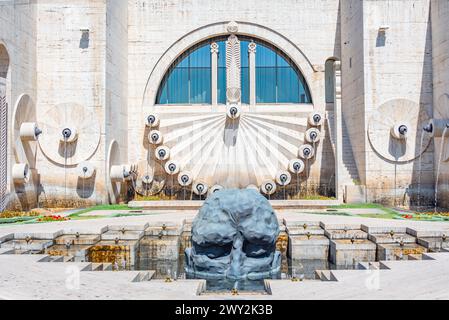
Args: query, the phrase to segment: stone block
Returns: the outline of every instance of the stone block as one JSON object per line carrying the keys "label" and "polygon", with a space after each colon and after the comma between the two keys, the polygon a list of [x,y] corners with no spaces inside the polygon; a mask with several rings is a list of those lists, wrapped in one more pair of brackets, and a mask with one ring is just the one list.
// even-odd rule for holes
{"label": "stone block", "polygon": [[288,234],[291,235],[309,235],[307,234],[314,235],[324,235],[324,229],[323,229],[319,226],[307,226],[305,229],[304,226],[295,226],[297,225],[292,226],[288,225],[286,228]]}
{"label": "stone block", "polygon": [[151,236],[146,236],[140,240],[139,257],[140,259],[161,260],[178,260],[179,256],[180,246],[180,237],[176,236],[163,236],[162,238]]}
{"label": "stone block", "polygon": [[365,239],[350,241],[352,240],[330,240],[330,262],[337,266],[356,266],[358,262],[372,262],[376,261],[376,244],[370,241]]}
{"label": "stone block", "polygon": [[55,244],[58,245],[65,245],[69,244],[76,245],[92,245],[100,241],[102,236],[94,234],[88,235],[83,235],[79,234],[81,235],[64,235],[60,236],[55,239]]}
{"label": "stone block", "polygon": [[1,244],[4,242],[6,242],[14,239],[14,234],[8,234],[6,235],[0,236],[0,246],[1,248]]}
{"label": "stone block", "polygon": [[117,263],[120,268],[126,263],[126,267],[134,266],[136,261],[137,253],[138,255],[139,242],[131,240],[123,240],[117,241],[103,240],[98,243],[94,245],[89,247],[87,255],[90,262],[95,263],[111,263],[113,264]]}
{"label": "stone block", "polygon": [[418,238],[431,237],[439,237],[448,236],[449,238],[449,230],[445,230],[441,229],[437,230],[438,229],[432,230],[423,230],[411,228],[407,228],[407,233],[413,236]]}
{"label": "stone block", "polygon": [[143,231],[150,225],[147,223],[143,224],[137,225],[109,225],[108,227],[108,231],[124,231],[122,230],[129,231]]}
{"label": "stone block", "polygon": [[288,253],[288,257],[295,260],[328,260],[329,256],[329,239],[321,235],[313,235],[309,237],[304,235],[289,235]]}
{"label": "stone block", "polygon": [[323,229],[328,230],[361,230],[361,224],[357,224],[339,223],[330,223],[320,222],[320,225]]}
{"label": "stone block", "polygon": [[423,246],[429,250],[430,251],[435,252],[439,252],[443,250],[441,249],[449,249],[449,239],[444,238],[444,240],[443,241],[443,237],[420,237],[422,238],[417,238],[417,242],[418,244]]}
{"label": "stone block", "polygon": [[175,225],[161,224],[162,225],[154,226],[150,225],[145,231],[145,236],[179,236],[181,235],[183,231],[183,227],[179,225]]}
{"label": "stone block", "polygon": [[144,235],[144,231],[119,231],[109,230],[101,235],[101,240],[117,240],[115,239],[124,240],[140,240]]}
{"label": "stone block", "polygon": [[407,259],[409,254],[421,254],[427,252],[427,249],[424,247],[415,243],[406,243],[402,245],[398,244],[377,244],[377,254],[378,260],[388,261],[389,260],[398,260]]}
{"label": "stone block", "polygon": [[53,245],[53,240],[43,240],[33,239],[30,241],[14,239],[9,241],[5,242],[1,245],[2,249],[22,250],[25,251],[42,251],[49,247]]}
{"label": "stone block", "polygon": [[407,227],[397,226],[373,226],[363,225],[362,223],[361,228],[362,230],[370,234],[379,234],[383,233],[388,234],[393,231],[393,233],[399,233],[403,234],[407,233]]}
{"label": "stone block", "polygon": [[332,240],[337,239],[366,239],[368,238],[368,234],[361,230],[350,229],[346,230],[325,230],[325,236]]}
{"label": "stone block", "polygon": [[368,234],[368,239],[372,241],[377,244],[398,243],[402,242],[407,243],[416,243],[416,238],[408,234],[404,233],[393,233],[393,235],[386,233],[377,233],[375,234]]}
{"label": "stone block", "polygon": [[52,240],[63,234],[63,230],[58,230],[60,231],[52,232],[37,232],[39,233],[34,232],[30,233],[22,232],[18,232],[14,234],[14,239],[19,240],[24,240],[29,237],[30,237],[35,240]]}

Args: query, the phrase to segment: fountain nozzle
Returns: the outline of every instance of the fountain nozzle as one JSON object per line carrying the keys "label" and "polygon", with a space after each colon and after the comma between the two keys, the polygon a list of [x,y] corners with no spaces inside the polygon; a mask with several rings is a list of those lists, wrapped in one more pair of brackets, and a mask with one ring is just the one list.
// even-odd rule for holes
{"label": "fountain nozzle", "polygon": [[35,136],[38,137],[44,132],[39,128],[37,126],[35,129]]}
{"label": "fountain nozzle", "polygon": [[432,123],[428,123],[427,125],[423,127],[423,131],[427,132],[428,133],[433,133],[433,125]]}
{"label": "fountain nozzle", "polygon": [[399,133],[402,135],[406,135],[408,131],[408,129],[406,125],[401,125],[399,128]]}
{"label": "fountain nozzle", "polygon": [[63,128],[62,135],[65,140],[67,140],[71,137],[72,133],[72,130],[69,128],[65,128],[64,130]]}

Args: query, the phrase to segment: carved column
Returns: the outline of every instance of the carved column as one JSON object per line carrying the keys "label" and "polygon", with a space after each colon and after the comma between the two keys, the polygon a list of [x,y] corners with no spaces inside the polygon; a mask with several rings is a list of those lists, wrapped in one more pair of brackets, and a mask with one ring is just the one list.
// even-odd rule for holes
{"label": "carved column", "polygon": [[218,44],[214,42],[210,45],[211,51],[211,100],[211,104],[214,106],[218,105],[218,58],[219,48]]}
{"label": "carved column", "polygon": [[334,75],[335,79],[334,98],[334,104],[335,138],[335,181],[336,187],[335,191],[337,200],[343,201],[343,190],[344,186],[340,184],[342,183],[341,175],[343,164],[342,147],[343,149],[342,140],[342,124],[341,89],[341,61],[334,61]]}
{"label": "carved column", "polygon": [[251,106],[257,105],[256,104],[256,53],[257,45],[253,42],[251,42],[248,47],[249,59],[249,102]]}
{"label": "carved column", "polygon": [[231,34],[226,43],[226,63],[227,71],[226,69],[227,81],[227,104],[239,104],[241,101],[241,72],[240,49],[240,42],[235,34]]}

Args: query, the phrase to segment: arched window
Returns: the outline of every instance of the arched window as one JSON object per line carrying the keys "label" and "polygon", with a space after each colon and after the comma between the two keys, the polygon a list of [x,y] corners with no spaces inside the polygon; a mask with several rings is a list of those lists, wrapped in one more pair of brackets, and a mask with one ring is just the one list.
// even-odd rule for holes
{"label": "arched window", "polygon": [[198,46],[192,48],[180,56],[170,68],[163,80],[162,85],[159,91],[157,99],[158,104],[211,104],[211,66],[210,43],[203,43]]}
{"label": "arched window", "polygon": [[334,103],[334,93],[335,89],[334,78],[334,64],[335,60],[331,59],[328,59],[325,64],[325,87],[326,99],[326,103]]}
{"label": "arched window", "polygon": [[[205,41],[188,50],[177,59],[169,69],[162,82],[157,95],[157,104],[226,104],[226,37],[220,37]],[[310,92],[304,77],[291,59],[280,50],[265,42],[247,37],[239,36],[240,50],[241,100],[242,104],[250,104],[250,88],[255,87],[255,103],[270,103],[274,104],[289,103],[312,103]],[[216,70],[212,70],[212,57],[211,46],[215,42],[218,46],[218,53],[216,57]],[[256,44],[255,57],[253,65],[250,58],[249,47],[251,43]],[[216,90],[217,102],[212,102],[212,90]],[[217,88],[212,88],[212,79],[216,76]],[[251,69],[255,74],[255,80],[250,79]],[[251,85],[249,81],[255,81],[255,84]]]}

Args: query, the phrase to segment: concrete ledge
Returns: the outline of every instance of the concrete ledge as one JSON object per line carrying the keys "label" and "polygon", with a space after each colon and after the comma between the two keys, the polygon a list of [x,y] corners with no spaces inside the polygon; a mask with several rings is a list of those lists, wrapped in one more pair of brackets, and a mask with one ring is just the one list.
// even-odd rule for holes
{"label": "concrete ledge", "polygon": [[[175,200],[171,201],[132,201],[127,204],[131,208],[137,208],[167,210],[171,210],[175,209],[179,210],[184,209],[197,210],[201,208],[205,201],[192,201]],[[342,202],[338,200],[271,200],[270,203],[274,209],[296,209],[321,208],[325,208],[329,206],[333,206],[340,205]]]}

